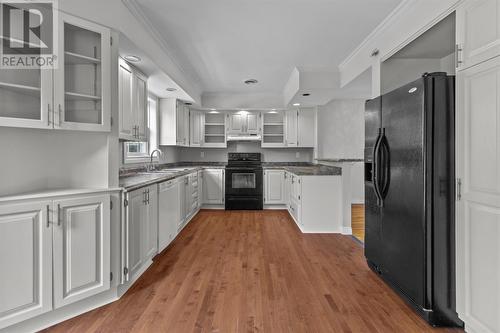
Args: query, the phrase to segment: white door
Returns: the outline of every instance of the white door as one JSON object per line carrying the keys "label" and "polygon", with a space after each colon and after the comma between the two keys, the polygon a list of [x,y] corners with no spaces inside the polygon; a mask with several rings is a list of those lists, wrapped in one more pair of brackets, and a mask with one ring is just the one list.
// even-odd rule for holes
{"label": "white door", "polygon": [[224,170],[220,169],[207,169],[203,171],[203,185],[202,183],[203,190],[203,204],[224,204]]}
{"label": "white door", "polygon": [[299,112],[296,110],[289,110],[291,111],[286,111],[286,127],[285,125],[286,137],[285,141],[287,147],[296,147],[297,145],[298,134],[297,132],[298,128],[297,123],[298,117],[297,113]]}
{"label": "white door", "polygon": [[458,73],[457,134],[457,176],[458,180],[457,227],[457,312],[470,332],[483,332],[487,333],[500,332],[500,58],[496,58]]}
{"label": "white door", "polygon": [[265,183],[265,191],[264,204],[285,204],[285,179],[283,170],[266,170],[264,175]]}
{"label": "white door", "polygon": [[0,329],[52,310],[52,226],[49,222],[51,218],[51,201],[37,201],[20,204],[7,203],[0,205],[0,265],[1,269],[0,278]]}
{"label": "white door", "polygon": [[457,39],[458,47],[463,50],[459,53],[459,68],[467,68],[474,65],[494,57],[500,55],[500,2],[497,0],[467,0],[457,10]]}
{"label": "white door", "polygon": [[315,110],[308,109],[306,110],[300,110],[298,113],[298,122],[297,126],[298,130],[297,136],[298,134],[297,145],[299,147],[314,147],[315,142]]}
{"label": "white door", "polygon": [[125,264],[126,262],[126,279],[129,280],[133,278],[142,265],[142,252],[143,244],[142,227],[141,225],[147,216],[146,193],[144,189],[139,189],[128,193],[128,205],[126,211],[126,242],[127,240]]}
{"label": "white door", "polygon": [[244,116],[242,112],[233,112],[228,114],[227,116],[229,120],[228,123],[228,133],[231,134],[242,134],[244,131],[244,125],[245,121]]}
{"label": "white door", "polygon": [[176,236],[180,218],[180,210],[179,185],[177,180],[172,180],[159,184],[159,199],[158,238],[158,251],[160,252],[164,250]]}
{"label": "white door", "polygon": [[153,257],[157,252],[158,236],[158,200],[157,185],[152,185],[145,189],[146,191],[146,214],[147,214],[142,222],[142,226],[143,228],[141,233],[143,238],[142,242],[143,246],[142,253],[142,260],[143,262]]}
{"label": "white door", "polygon": [[135,123],[137,127],[137,139],[140,141],[147,141],[147,98],[148,96],[146,78],[142,76],[137,73],[134,73],[133,82],[133,111],[134,115]]}
{"label": "white door", "polygon": [[246,116],[245,132],[248,134],[259,134],[260,132],[260,113],[258,112],[248,112]]}
{"label": "white door", "polygon": [[120,59],[119,64],[119,125],[120,137],[126,139],[133,139],[136,134],[135,132],[136,130],[134,119],[132,103],[132,87],[133,77],[132,70],[124,60]]}
{"label": "white door", "polygon": [[111,113],[111,78],[110,63],[111,59],[110,42],[110,32],[108,28],[59,12],[59,41],[58,69],[55,70],[54,90],[55,106],[54,128],[94,131],[110,131]]}
{"label": "white door", "polygon": [[199,147],[202,146],[204,134],[203,136],[204,123],[203,119],[204,117],[204,113],[197,111],[191,110],[190,113],[190,146],[193,147]]}
{"label": "white door", "polygon": [[54,307],[58,308],[75,302],[110,289],[110,198],[108,194],[85,197],[55,200],[53,207],[55,220],[53,230],[54,236]]}

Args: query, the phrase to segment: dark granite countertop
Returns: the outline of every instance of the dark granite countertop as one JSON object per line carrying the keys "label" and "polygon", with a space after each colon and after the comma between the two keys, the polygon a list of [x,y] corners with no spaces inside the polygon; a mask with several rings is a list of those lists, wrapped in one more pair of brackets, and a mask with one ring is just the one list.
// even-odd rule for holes
{"label": "dark granite countertop", "polygon": [[364,162],[364,159],[358,158],[318,158],[314,160],[316,160],[322,162],[344,163],[362,162]]}
{"label": "dark granite countertop", "polygon": [[263,163],[264,169],[280,169],[285,170],[294,174],[298,176],[340,176],[342,173],[342,169],[338,167],[322,165],[321,164],[303,163],[292,163]]}

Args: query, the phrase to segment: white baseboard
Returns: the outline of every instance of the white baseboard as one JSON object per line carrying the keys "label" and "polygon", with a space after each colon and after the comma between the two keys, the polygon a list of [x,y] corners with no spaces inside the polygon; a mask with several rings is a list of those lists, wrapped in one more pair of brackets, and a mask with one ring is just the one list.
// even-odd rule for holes
{"label": "white baseboard", "polygon": [[352,228],[350,227],[343,227],[342,230],[341,234],[342,233],[344,235],[352,235]]}
{"label": "white baseboard", "polygon": [[263,209],[266,210],[287,210],[287,205],[283,204],[279,205],[264,205]]}
{"label": "white baseboard", "polygon": [[225,206],[223,205],[217,205],[205,204],[201,206],[201,209],[214,210],[224,210],[225,208]]}

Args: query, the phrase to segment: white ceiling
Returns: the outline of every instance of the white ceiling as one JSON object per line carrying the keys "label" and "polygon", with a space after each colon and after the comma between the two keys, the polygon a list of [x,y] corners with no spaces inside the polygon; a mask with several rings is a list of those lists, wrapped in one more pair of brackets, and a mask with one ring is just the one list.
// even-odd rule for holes
{"label": "white ceiling", "polygon": [[[145,19],[156,29],[170,50],[172,55],[192,76],[197,77],[204,92],[238,93],[281,93],[294,67],[299,67],[316,72],[324,70],[337,70],[337,66],[402,0],[135,0]],[[242,81],[248,78],[255,78],[259,80],[259,84],[252,86],[243,85]]]}

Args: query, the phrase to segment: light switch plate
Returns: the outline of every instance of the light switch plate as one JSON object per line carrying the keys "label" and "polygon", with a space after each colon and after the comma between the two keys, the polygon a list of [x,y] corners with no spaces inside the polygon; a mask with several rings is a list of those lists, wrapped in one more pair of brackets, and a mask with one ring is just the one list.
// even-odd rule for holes
{"label": "light switch plate", "polygon": [[200,154],[202,159],[203,158],[205,157],[205,152],[203,151],[202,150]]}
{"label": "light switch plate", "polygon": [[296,157],[297,159],[300,158],[300,152],[296,152]]}

